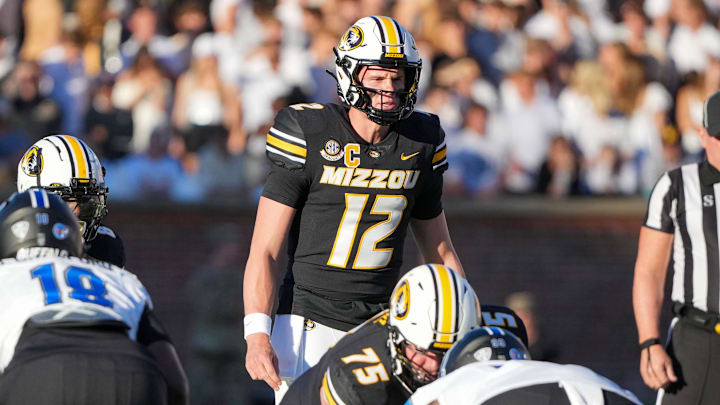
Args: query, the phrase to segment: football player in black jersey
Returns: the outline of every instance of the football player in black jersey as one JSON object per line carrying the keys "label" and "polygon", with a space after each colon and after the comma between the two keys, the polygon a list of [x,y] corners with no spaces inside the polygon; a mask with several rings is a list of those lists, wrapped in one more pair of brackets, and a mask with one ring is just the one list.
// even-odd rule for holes
{"label": "football player in black jersey", "polygon": [[482,307],[482,313],[479,322],[480,326],[491,327],[500,327],[511,332],[520,339],[526,347],[529,343],[526,327],[522,319],[511,309],[505,306],[484,304]]}
{"label": "football player in black jersey", "polygon": [[303,374],[290,387],[282,403],[307,405],[324,404],[401,404],[419,387],[433,381],[437,376],[444,353],[468,332],[477,326],[480,307],[476,295],[467,281],[454,271],[443,265],[430,264],[416,267],[403,276],[397,284],[391,296],[389,308],[350,332],[323,356],[319,363]]}
{"label": "football player in black jersey", "polygon": [[108,191],[104,181],[104,169],[95,153],[80,139],[67,135],[50,135],[38,141],[27,150],[18,165],[17,190],[22,192],[32,187],[40,187],[59,195],[71,208],[78,218],[83,234],[85,255],[121,267],[125,267],[125,254],[123,242],[115,232],[101,223],[107,212],[106,202]]}
{"label": "football player in black jersey", "polygon": [[[441,203],[442,174],[447,167],[444,133],[436,115],[413,111],[422,62],[411,34],[390,17],[372,16],[360,19],[347,30],[336,49],[336,73],[339,95],[346,105],[296,104],[279,112],[267,136],[266,151],[272,165],[258,208],[253,239],[244,277],[245,335],[248,346],[246,365],[251,378],[265,381],[278,392],[277,400],[289,382],[318,361],[324,352],[349,330],[384,309],[402,266],[404,241],[410,227],[425,263],[443,263],[465,275],[451,241]],[[280,250],[287,235],[289,263],[285,280],[279,289],[280,303],[270,339],[271,314],[278,289]]]}

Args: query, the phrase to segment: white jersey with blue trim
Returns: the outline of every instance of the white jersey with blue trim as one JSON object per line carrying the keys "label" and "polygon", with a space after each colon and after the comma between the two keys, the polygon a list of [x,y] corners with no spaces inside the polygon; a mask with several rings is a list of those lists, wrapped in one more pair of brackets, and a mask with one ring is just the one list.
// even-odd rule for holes
{"label": "white jersey with blue trim", "polygon": [[441,405],[454,405],[459,404],[478,405],[510,391],[546,384],[556,384],[563,389],[572,405],[604,405],[604,393],[610,392],[622,398],[628,404],[642,404],[633,393],[622,388],[612,381],[583,366],[573,365],[562,365],[554,363],[528,360],[512,360],[510,361],[492,361],[472,363],[464,366],[426,386],[419,388],[406,403],[412,405],[427,405],[434,401]]}
{"label": "white jersey with blue trim", "polygon": [[152,305],[148,292],[134,274],[108,263],[72,257],[42,257],[25,260],[7,259],[0,261],[0,332],[0,373],[5,369],[13,357],[16,345],[26,322],[31,318],[36,322],[44,324],[89,325],[111,321],[127,324],[129,337],[135,341],[140,320],[146,307],[152,310]]}

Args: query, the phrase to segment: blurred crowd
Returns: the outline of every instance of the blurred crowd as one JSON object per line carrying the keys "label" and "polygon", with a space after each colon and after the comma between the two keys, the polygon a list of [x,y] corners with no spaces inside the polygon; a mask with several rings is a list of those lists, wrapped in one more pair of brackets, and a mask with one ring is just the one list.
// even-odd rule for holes
{"label": "blurred crowd", "polygon": [[696,130],[702,125],[702,100],[720,88],[720,1],[710,0],[73,0],[0,0],[0,190],[13,189],[17,162],[27,147],[47,134],[64,133],[82,138],[101,156],[112,200],[161,199],[192,203],[222,199],[255,201],[267,171],[264,155],[266,133],[278,108],[301,102],[337,102],[335,79],[325,71],[334,72],[333,47],[350,24],[366,15],[392,15],[414,35],[424,62],[417,108],[438,114],[446,131],[450,168],[446,175],[446,196],[485,198],[503,194],[541,193],[560,198],[572,195],[635,195],[647,193],[663,171],[704,157]]}

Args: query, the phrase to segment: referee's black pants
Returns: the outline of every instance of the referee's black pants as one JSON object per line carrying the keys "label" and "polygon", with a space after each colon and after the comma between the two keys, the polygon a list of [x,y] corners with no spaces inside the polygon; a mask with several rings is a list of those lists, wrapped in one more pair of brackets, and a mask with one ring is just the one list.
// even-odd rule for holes
{"label": "referee's black pants", "polygon": [[124,328],[37,328],[28,322],[18,343],[13,359],[0,377],[0,405],[33,405],[37,404],[60,405],[106,404],[111,405],[162,405],[167,403],[167,386],[165,380],[151,355],[141,346],[128,338]]}
{"label": "referee's black pants", "polygon": [[677,383],[672,383],[666,390],[659,393],[662,405],[715,405],[720,404],[720,335],[713,331],[702,327],[685,318],[681,317],[672,329],[667,351],[673,362],[673,367],[678,379]]}

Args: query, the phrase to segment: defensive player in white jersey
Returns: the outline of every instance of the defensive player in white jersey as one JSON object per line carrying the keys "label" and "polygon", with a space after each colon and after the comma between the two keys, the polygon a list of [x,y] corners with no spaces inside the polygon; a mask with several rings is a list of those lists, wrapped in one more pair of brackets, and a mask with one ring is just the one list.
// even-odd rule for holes
{"label": "defensive player in white jersey", "polygon": [[496,327],[481,327],[470,332],[450,349],[443,360],[440,371],[441,378],[430,384],[418,389],[405,405],[455,405],[459,404],[476,405],[536,405],[540,403],[576,405],[622,405],[641,404],[635,395],[589,369],[578,365],[562,365],[548,362],[532,361],[525,345],[512,332]]}
{"label": "defensive player in white jersey", "polygon": [[82,254],[83,242],[77,219],[60,197],[38,187],[25,192],[13,194],[0,208],[0,298],[0,403],[8,405],[18,404],[92,404],[117,403],[140,404],[186,404],[188,397],[187,380],[172,343],[153,313],[149,295],[135,275],[111,264],[77,257]]}

